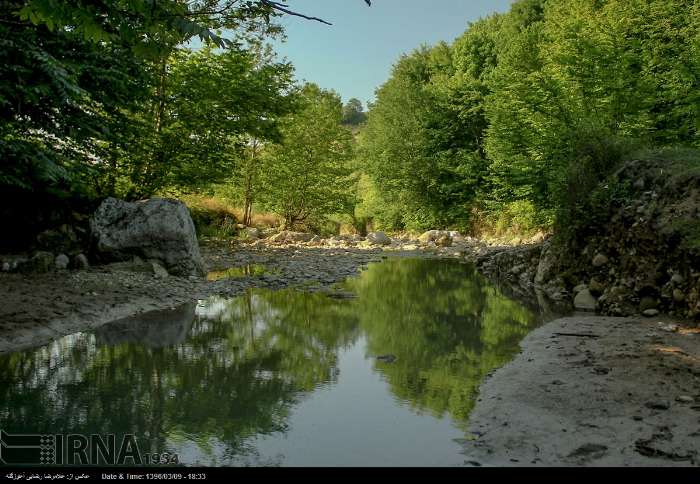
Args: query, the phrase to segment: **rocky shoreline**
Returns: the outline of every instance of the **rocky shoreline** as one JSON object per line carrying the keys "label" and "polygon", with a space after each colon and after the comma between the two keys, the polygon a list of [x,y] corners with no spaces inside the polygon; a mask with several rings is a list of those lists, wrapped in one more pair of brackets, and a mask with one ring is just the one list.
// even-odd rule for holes
{"label": "rocky shoreline", "polygon": [[[458,257],[459,252],[447,251],[404,250],[401,246],[390,250],[375,246],[360,248],[345,245],[311,247],[297,243],[255,245],[222,240],[209,240],[201,248],[206,271],[210,273],[209,278],[171,276],[153,270],[154,266],[139,260],[92,267],[80,270],[59,270],[37,273],[0,273],[0,295],[5,303],[0,306],[0,354],[38,346],[59,337],[85,330],[89,330],[110,322],[149,312],[173,309],[181,305],[213,296],[235,297],[249,289],[262,288],[270,289],[295,288],[312,292],[324,291],[335,295],[333,285],[355,275],[372,262],[379,262],[388,257]],[[211,277],[222,272],[223,278]],[[226,272],[233,269],[235,273],[229,276]]]}

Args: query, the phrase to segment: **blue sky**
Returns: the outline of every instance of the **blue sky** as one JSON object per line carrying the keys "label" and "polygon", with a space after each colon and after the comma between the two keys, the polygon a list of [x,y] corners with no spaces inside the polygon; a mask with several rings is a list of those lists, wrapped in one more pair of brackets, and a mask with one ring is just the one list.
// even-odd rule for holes
{"label": "blue sky", "polygon": [[363,0],[288,0],[288,5],[292,10],[319,17],[331,22],[332,26],[288,16],[281,19],[288,38],[285,44],[276,43],[275,47],[278,53],[293,63],[299,79],[317,83],[322,87],[336,90],[346,101],[354,96],[364,103],[374,98],[374,90],[387,80],[391,67],[401,54],[409,52],[423,43],[432,44],[442,40],[450,42],[462,33],[470,22],[494,12],[502,12],[508,10],[512,0],[372,0],[372,7],[367,7]]}

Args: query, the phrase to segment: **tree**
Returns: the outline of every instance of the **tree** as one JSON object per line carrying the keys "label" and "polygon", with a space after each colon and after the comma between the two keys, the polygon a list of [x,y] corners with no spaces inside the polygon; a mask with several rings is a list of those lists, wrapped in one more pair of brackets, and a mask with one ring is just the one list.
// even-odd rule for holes
{"label": "tree", "polygon": [[342,115],[342,104],[337,94],[323,90],[311,83],[301,88],[298,94],[299,110],[281,120],[282,142],[268,147],[265,152],[261,183],[263,187],[263,205],[284,218],[286,228],[292,228],[302,223],[314,223],[327,215],[348,212],[349,184],[348,178],[350,174],[348,163],[352,155],[351,133],[341,125]]}
{"label": "tree", "polygon": [[343,107],[343,115],[342,124],[350,126],[358,126],[362,124],[366,121],[366,114],[362,102],[355,98],[351,98]]}
{"label": "tree", "polygon": [[483,122],[478,119],[478,108],[465,106],[466,95],[460,91],[460,85],[454,80],[453,51],[447,44],[442,43],[432,48],[424,47],[402,57],[394,67],[390,79],[377,92],[377,100],[370,111],[367,125],[360,137],[360,156],[382,199],[377,206],[379,222],[383,225],[392,228],[424,229],[450,225],[464,227],[468,224],[471,201],[475,198],[483,170],[483,155],[480,146],[480,138]]}
{"label": "tree", "polygon": [[130,183],[128,198],[149,196],[161,189],[191,190],[222,181],[233,174],[250,139],[263,140],[277,140],[280,136],[277,121],[292,110],[292,104],[287,92],[292,88],[292,68],[290,64],[276,62],[271,54],[264,55],[253,50],[228,49],[219,51],[206,47],[197,51],[180,50],[172,57],[166,66],[164,95],[155,99],[147,109],[149,130],[145,139],[150,139],[141,150],[127,154],[125,161]]}

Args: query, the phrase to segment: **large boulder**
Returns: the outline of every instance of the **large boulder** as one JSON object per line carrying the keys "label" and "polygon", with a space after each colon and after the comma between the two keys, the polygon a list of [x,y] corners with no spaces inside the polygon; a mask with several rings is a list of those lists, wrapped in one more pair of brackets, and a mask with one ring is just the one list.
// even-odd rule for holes
{"label": "large boulder", "polygon": [[170,274],[178,276],[204,276],[203,264],[194,225],[188,209],[182,202],[166,199],[154,199],[132,203],[110,198],[103,202],[90,220],[91,231],[97,253],[101,259],[111,261],[122,261],[129,260],[136,256],[160,261]]}
{"label": "large boulder", "polygon": [[431,242],[443,247],[447,247],[452,245],[453,237],[451,232],[447,231],[436,230],[432,230],[424,233],[419,237],[419,242],[423,244],[430,244]]}
{"label": "large boulder", "polygon": [[392,244],[392,240],[383,232],[373,232],[367,235],[367,241],[373,245],[387,246]]}

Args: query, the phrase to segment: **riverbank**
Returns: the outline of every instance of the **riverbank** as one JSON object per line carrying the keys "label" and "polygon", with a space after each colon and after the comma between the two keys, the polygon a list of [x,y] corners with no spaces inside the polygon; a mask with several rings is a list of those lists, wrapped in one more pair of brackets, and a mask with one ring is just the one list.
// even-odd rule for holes
{"label": "riverbank", "polygon": [[377,248],[324,247],[237,245],[233,248],[227,240],[202,244],[202,252],[206,268],[214,280],[168,276],[164,278],[147,272],[136,272],[120,264],[108,266],[97,266],[82,271],[60,271],[41,274],[0,273],[0,297],[4,303],[0,307],[0,354],[11,352],[40,345],[62,336],[95,328],[107,323],[152,311],[167,310],[214,295],[234,297],[254,288],[280,289],[290,287],[298,287],[311,292],[324,291],[334,294],[332,286],[356,274],[369,264],[387,257],[453,257],[425,251],[408,251],[400,250],[385,252]]}
{"label": "riverbank", "polygon": [[473,465],[496,466],[698,466],[700,462],[700,331],[657,319],[617,318],[579,316],[556,320],[532,332],[521,343],[523,351],[513,361],[497,371],[482,385],[478,402],[470,417],[470,439],[465,440],[465,458]]}
{"label": "riverbank", "polygon": [[[658,319],[597,317],[592,314],[556,320],[532,332],[522,343],[523,352],[484,383],[470,421],[470,435],[465,441],[465,461],[474,465],[698,465],[700,427],[700,331]],[[124,270],[119,265],[44,274],[0,274],[0,293],[5,303],[0,308],[0,355],[37,346],[63,336],[153,311],[163,311],[215,295],[234,297],[251,288],[279,289],[293,287],[312,292],[322,291],[339,298],[350,297],[333,286],[358,272],[369,264],[393,257],[468,259],[484,259],[504,251],[476,243],[455,248],[369,247],[353,247],[347,244],[315,247],[297,243],[276,244],[257,243],[231,245],[231,241],[209,241],[201,247],[209,279],[166,277]]]}

